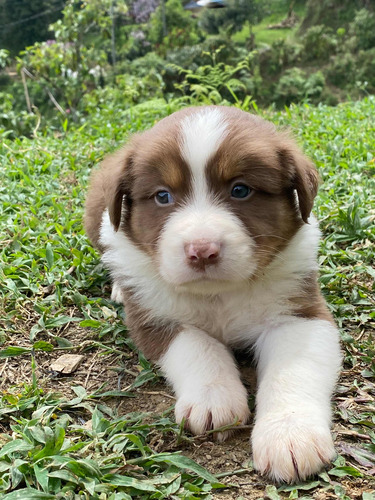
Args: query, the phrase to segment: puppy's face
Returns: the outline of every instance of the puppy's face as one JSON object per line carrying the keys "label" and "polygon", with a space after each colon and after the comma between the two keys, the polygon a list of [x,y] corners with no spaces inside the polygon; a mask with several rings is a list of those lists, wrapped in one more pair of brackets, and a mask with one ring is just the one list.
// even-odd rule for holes
{"label": "puppy's face", "polygon": [[134,137],[122,154],[122,163],[106,188],[110,217],[115,229],[121,230],[145,252],[153,258],[159,274],[168,283],[198,293],[212,293],[257,277],[308,218],[317,188],[317,174],[314,167],[287,136],[276,131],[273,125],[257,117],[233,108],[205,107],[180,111],[161,121],[153,129]]}

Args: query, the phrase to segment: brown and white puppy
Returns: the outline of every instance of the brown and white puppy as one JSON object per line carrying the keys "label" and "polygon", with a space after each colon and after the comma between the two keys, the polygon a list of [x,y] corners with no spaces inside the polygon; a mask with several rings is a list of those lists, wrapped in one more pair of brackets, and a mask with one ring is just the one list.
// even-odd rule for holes
{"label": "brown and white puppy", "polygon": [[250,418],[246,394],[231,349],[252,349],[256,357],[258,382],[255,425],[252,435],[252,448],[255,468],[277,480],[292,482],[317,472],[335,456],[330,430],[331,411],[330,399],[339,370],[341,360],[337,330],[317,285],[317,253],[319,230],[315,219],[310,215],[319,180],[315,168],[289,137],[261,118],[233,108],[211,106],[185,109],[162,120],[150,130],[134,136],[127,146],[105,160],[92,179],[86,205],[85,226],[91,240],[100,250],[113,279],[113,298],[124,303],[130,333],[146,356],[157,362],[174,389],[177,399],[175,411],[177,423],[184,418],[192,432],[199,433],[231,423],[236,419],[244,423]]}

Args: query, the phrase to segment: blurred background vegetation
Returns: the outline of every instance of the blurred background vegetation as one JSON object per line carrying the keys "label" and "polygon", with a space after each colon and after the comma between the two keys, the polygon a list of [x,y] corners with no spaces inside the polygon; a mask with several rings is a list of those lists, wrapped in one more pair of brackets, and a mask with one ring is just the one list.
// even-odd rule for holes
{"label": "blurred background vegetation", "polygon": [[226,0],[224,8],[198,7],[195,1],[170,0],[4,0],[0,0],[0,129],[7,130],[10,136],[31,135],[33,130],[65,126],[70,122],[83,123],[89,114],[133,106],[153,99],[180,103],[233,104],[245,108],[274,105],[279,108],[294,102],[308,101],[313,104],[320,102],[334,105],[343,100],[356,99],[375,92],[375,4],[372,0]]}

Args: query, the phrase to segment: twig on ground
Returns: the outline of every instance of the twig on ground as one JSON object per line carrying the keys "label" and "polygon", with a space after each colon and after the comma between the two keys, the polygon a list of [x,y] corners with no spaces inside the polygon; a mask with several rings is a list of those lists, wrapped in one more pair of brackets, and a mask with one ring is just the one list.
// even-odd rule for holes
{"label": "twig on ground", "polygon": [[97,355],[98,357],[99,352],[96,352],[92,359],[92,362],[88,370],[87,375],[85,379],[84,385],[85,389],[87,389],[87,385],[89,378],[91,374],[92,369],[96,361]]}
{"label": "twig on ground", "polygon": [[358,433],[357,431],[349,430],[339,430],[338,429],[337,434],[354,437],[366,440],[371,441],[371,437],[367,435]]}
{"label": "twig on ground", "polygon": [[141,391],[141,394],[158,395],[159,395],[175,400],[175,397],[165,392],[161,391]]}

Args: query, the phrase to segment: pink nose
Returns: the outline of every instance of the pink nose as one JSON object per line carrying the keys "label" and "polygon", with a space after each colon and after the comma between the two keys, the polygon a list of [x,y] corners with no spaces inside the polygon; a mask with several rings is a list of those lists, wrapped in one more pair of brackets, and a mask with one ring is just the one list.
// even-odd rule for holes
{"label": "pink nose", "polygon": [[197,269],[203,270],[207,266],[217,264],[220,256],[220,251],[221,247],[220,243],[212,241],[205,240],[196,240],[190,243],[186,243],[184,248],[185,252],[189,265]]}

